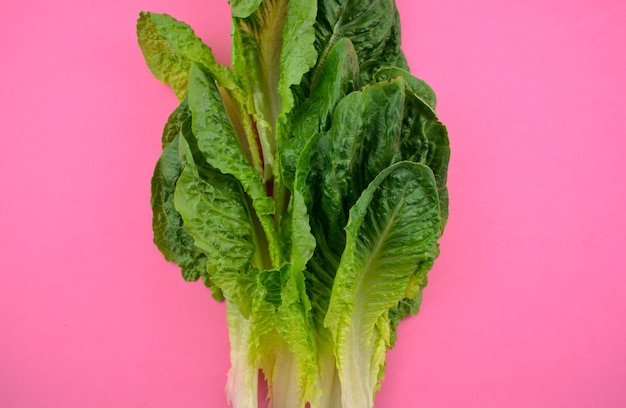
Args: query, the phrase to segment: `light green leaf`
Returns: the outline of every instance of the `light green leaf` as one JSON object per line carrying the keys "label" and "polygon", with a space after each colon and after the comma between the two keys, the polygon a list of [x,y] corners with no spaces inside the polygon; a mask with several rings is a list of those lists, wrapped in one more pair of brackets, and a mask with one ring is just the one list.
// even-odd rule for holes
{"label": "light green leaf", "polygon": [[270,180],[273,176],[276,148],[276,128],[277,120],[282,108],[282,104],[278,88],[280,73],[280,62],[283,40],[283,33],[289,1],[285,0],[268,0],[262,2],[253,14],[245,18],[233,18],[233,70],[236,77],[240,82],[248,98],[246,108],[247,112],[251,113],[255,119],[265,168],[263,176],[265,180]]}
{"label": "light green leaf", "polygon": [[193,65],[190,71],[190,89],[188,99],[189,106],[192,113],[192,129],[198,140],[198,147],[209,164],[223,173],[235,176],[241,183],[253,200],[259,201],[259,215],[267,215],[273,213],[273,207],[271,198],[267,196],[262,179],[257,171],[252,167],[243,150],[212,77],[197,65]]}
{"label": "light green leaf", "polygon": [[185,229],[191,233],[198,248],[210,255],[210,263],[212,268],[216,270],[239,270],[250,261],[255,249],[254,227],[246,203],[246,199],[241,186],[235,178],[220,173],[212,169],[197,166],[193,159],[187,140],[181,138],[181,143],[185,165],[176,185],[175,199],[176,207],[183,217]]}
{"label": "light green leaf", "polygon": [[251,317],[251,332],[249,357],[263,372],[268,384],[268,396],[272,399],[273,406],[296,407],[304,407],[305,402],[309,400],[311,393],[312,382],[306,374],[311,371],[316,375],[315,364],[303,365],[303,357],[299,354],[303,351],[314,355],[316,354],[306,347],[311,345],[297,343],[303,336],[301,323],[298,312],[298,296],[290,292],[293,285],[289,282],[291,265],[285,262],[279,269],[262,271],[259,275],[258,285],[253,293],[253,307]]}
{"label": "light green leaf", "polygon": [[234,92],[239,99],[243,98],[241,91],[231,71],[225,66],[217,63],[211,49],[198,38],[187,24],[180,22],[166,14],[159,14],[147,12],[142,12],[137,22],[137,35],[140,46],[147,64],[154,76],[161,81],[170,85],[180,100],[185,97],[188,87],[189,70],[192,63],[200,63],[206,67],[222,86]]}
{"label": "light green leaf", "polygon": [[[316,3],[308,0],[268,0],[261,3],[254,13],[244,18],[234,18],[233,49],[233,69],[249,97],[248,112],[252,112],[256,122],[265,166],[264,177],[267,181],[274,177],[280,177],[280,168],[274,169],[278,164],[276,160],[277,140],[285,139],[290,131],[289,122],[286,117],[295,104],[291,87],[299,84],[303,75],[316,63],[316,51],[314,46],[315,34],[313,26],[316,15]],[[275,187],[282,188],[281,183],[275,183]]]}
{"label": "light green leaf", "polygon": [[297,376],[296,399],[279,406],[304,406],[307,401],[313,402],[319,399],[321,395],[317,387],[318,377],[318,359],[314,325],[311,314],[311,305],[307,292],[304,270],[315,249],[316,242],[311,232],[308,213],[311,199],[306,182],[310,169],[311,153],[316,144],[316,138],[311,138],[301,153],[297,168],[291,202],[291,235],[290,239],[291,245],[290,262],[287,266],[283,279],[285,284],[281,294],[281,303],[278,309],[277,318],[277,330],[286,341],[295,357]]}
{"label": "light green leaf", "polygon": [[[314,25],[317,12],[317,2],[308,0],[290,0],[286,14],[282,48],[280,59],[280,75],[278,83],[278,92],[281,97],[282,106],[281,114],[285,115],[291,111],[294,106],[294,98],[291,87],[300,83],[304,74],[308,72],[316,63],[317,52],[314,45],[315,39]],[[278,136],[278,144],[283,137]]]}
{"label": "light green leaf", "polygon": [[207,269],[212,282],[216,284],[231,303],[236,303],[244,315],[249,315],[251,299],[249,297],[250,288],[254,287],[256,280],[253,264],[262,264],[260,250],[252,217],[246,204],[246,198],[240,184],[233,177],[222,174],[195,161],[193,150],[195,150],[193,135],[187,134],[187,138],[180,139],[180,144],[184,167],[177,182],[174,197],[175,207],[182,217],[185,230],[193,237],[194,245],[207,256]]}
{"label": "light green leaf", "polygon": [[245,192],[252,199],[252,205],[262,227],[269,245],[269,251],[273,265],[280,265],[280,249],[272,215],[274,211],[274,201],[267,194],[263,180],[260,174],[250,163],[244,152],[224,106],[218,90],[210,75],[196,65],[192,65],[190,72],[189,106],[192,113],[192,129],[197,138],[198,148],[208,164],[222,173],[234,176],[241,184]]}
{"label": "light green leaf", "polygon": [[335,354],[343,391],[343,407],[371,407],[374,393],[384,368],[384,353],[390,342],[389,309],[395,307],[404,296],[411,277],[424,275],[431,267],[438,254],[438,244],[440,221],[436,182],[429,168],[421,164],[402,162],[393,165],[378,175],[351,209],[349,222],[346,228],[346,245],[337,271],[325,324],[332,332],[335,343]]}
{"label": "light green leaf", "polygon": [[247,17],[256,11],[263,0],[228,0],[231,8],[231,13],[234,17],[243,18]]}
{"label": "light green leaf", "polygon": [[316,387],[318,378],[317,355],[317,349],[315,341],[315,333],[310,314],[310,305],[307,295],[303,272],[290,265],[283,279],[286,281],[281,294],[281,303],[277,310],[276,321],[278,333],[284,338],[293,356],[294,363],[289,376],[285,375],[281,379],[291,377],[294,384],[290,384],[288,395],[292,396],[287,400],[282,401],[286,403],[277,406],[286,406],[303,407],[307,401],[315,401],[319,396],[319,391]]}

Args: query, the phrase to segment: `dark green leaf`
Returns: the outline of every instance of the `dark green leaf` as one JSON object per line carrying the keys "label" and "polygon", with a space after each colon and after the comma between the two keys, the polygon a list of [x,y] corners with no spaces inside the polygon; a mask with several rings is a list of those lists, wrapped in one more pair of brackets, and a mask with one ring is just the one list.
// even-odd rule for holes
{"label": "dark green leaf", "polygon": [[311,86],[311,95],[295,110],[292,121],[293,125],[293,137],[280,148],[285,183],[292,189],[296,164],[306,142],[314,135],[328,130],[331,126],[333,112],[338,102],[347,94],[357,89],[359,67],[357,57],[350,39],[344,38],[333,46],[323,67],[317,82]]}
{"label": "dark green leaf", "polygon": [[218,300],[223,300],[222,292],[213,283],[208,275],[206,256],[195,246],[193,237],[183,228],[183,220],[174,203],[174,193],[177,181],[182,171],[182,167],[178,145],[178,136],[176,136],[171,143],[165,147],[161,156],[156,165],[152,181],[152,192],[151,205],[153,212],[153,220],[154,242],[168,261],[174,262],[181,267],[183,278],[188,281],[194,281],[202,276],[206,285],[211,288],[213,296]]}
{"label": "dark green leaf", "polygon": [[431,107],[422,99],[407,89],[407,96],[403,116],[401,145],[398,160],[408,160],[422,163],[428,166],[433,172],[437,182],[442,220],[442,233],[448,218],[448,193],[446,185],[447,181],[447,172],[450,156],[450,146],[446,128],[438,119]]}
{"label": "dark green leaf", "polygon": [[187,99],[183,99],[177,108],[171,113],[165,126],[162,135],[162,148],[171,143],[180,133],[182,125],[187,119],[191,117],[191,113],[187,103]]}
{"label": "dark green leaf", "polygon": [[365,87],[362,91],[353,92],[341,100],[335,110],[331,128],[321,140],[319,151],[318,165],[321,169],[320,191],[317,203],[320,208],[313,213],[325,215],[325,234],[331,247],[342,248],[343,228],[346,224],[349,210],[361,193],[379,172],[391,164],[397,156],[400,145],[402,114],[404,103],[404,89],[400,80]]}
{"label": "dark green leaf", "polygon": [[415,283],[409,282],[409,287],[413,290],[417,290],[417,294],[411,297],[404,297],[397,305],[390,309],[388,315],[391,328],[390,345],[390,349],[394,346],[397,339],[397,328],[400,322],[406,317],[416,315],[419,311],[422,302],[423,290],[427,284],[427,277],[423,276],[421,279],[414,275],[411,280],[417,281]]}
{"label": "dark green leaf", "polygon": [[[324,63],[332,46],[342,38],[347,37],[353,42],[360,63],[362,83],[368,83],[374,72],[379,68],[385,66],[399,66],[403,68],[407,68],[403,54],[400,48],[400,23],[398,13],[393,0],[319,0],[318,5],[318,14],[316,26],[316,48],[319,54],[318,61],[318,67]],[[315,72],[314,78],[319,73]]]}
{"label": "dark green leaf", "polygon": [[418,97],[420,98],[434,110],[436,106],[436,96],[433,90],[426,82],[411,75],[408,71],[398,67],[384,67],[375,72],[373,78],[374,82],[378,82],[395,78],[402,77],[410,90]]}

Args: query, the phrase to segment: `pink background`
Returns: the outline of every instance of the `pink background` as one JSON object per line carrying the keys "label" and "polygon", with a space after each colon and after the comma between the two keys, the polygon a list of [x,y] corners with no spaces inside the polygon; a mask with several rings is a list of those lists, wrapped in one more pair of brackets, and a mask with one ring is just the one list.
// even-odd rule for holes
{"label": "pink background", "polygon": [[[388,354],[388,374],[376,401],[377,408],[571,407],[626,407],[626,123],[626,3],[620,0],[434,1],[397,0],[403,22],[404,48],[414,73],[430,82],[438,94],[440,116],[449,128],[453,152],[449,176],[451,216],[420,315],[402,323],[397,347]],[[229,59],[229,18],[225,0],[147,1],[4,1],[0,12],[0,408],[77,407],[226,407],[223,390],[229,363],[224,305],[214,302],[200,283],[184,283],[176,267],[166,263],[151,242],[149,180],[160,150],[160,130],[177,101],[170,91],[151,77],[136,44],[134,23],[139,10],[166,12],[193,25],[225,64]]]}

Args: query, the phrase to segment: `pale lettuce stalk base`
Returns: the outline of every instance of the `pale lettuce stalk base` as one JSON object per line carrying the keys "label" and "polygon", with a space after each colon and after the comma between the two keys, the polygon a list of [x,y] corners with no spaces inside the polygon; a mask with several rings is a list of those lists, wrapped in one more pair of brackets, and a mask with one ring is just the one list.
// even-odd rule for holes
{"label": "pale lettuce stalk base", "polygon": [[226,386],[226,398],[234,408],[258,408],[259,381],[267,381],[269,408],[371,408],[384,375],[386,353],[395,343],[399,321],[418,312],[427,275],[439,253],[438,241],[444,230],[448,215],[447,169],[450,152],[447,131],[435,115],[435,92],[424,82],[411,74],[401,49],[399,17],[393,0],[231,0],[233,52],[231,68],[217,63],[211,51],[186,24],[164,14],[142,12],[137,24],[138,41],[150,70],[161,81],[170,85],[181,103],[169,117],[161,141],[163,149],[152,178],[153,239],[167,260],[178,264],[186,281],[202,279],[216,300],[226,300],[231,366]]}
{"label": "pale lettuce stalk base", "polygon": [[236,306],[227,303],[227,315],[229,338],[231,349],[230,354],[231,366],[228,376],[226,387],[227,400],[235,407],[258,408],[258,370],[250,361],[248,350],[249,346],[250,332],[250,323],[238,310]]}

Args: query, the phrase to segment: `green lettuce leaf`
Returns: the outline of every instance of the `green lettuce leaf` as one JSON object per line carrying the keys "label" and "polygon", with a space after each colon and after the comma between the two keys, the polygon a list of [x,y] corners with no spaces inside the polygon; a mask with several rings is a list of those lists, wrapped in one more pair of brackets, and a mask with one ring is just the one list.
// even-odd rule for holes
{"label": "green lettuce leaf", "polygon": [[326,62],[322,68],[322,73],[316,82],[310,85],[310,94],[303,103],[294,110],[292,121],[292,137],[282,145],[280,150],[284,181],[288,187],[293,188],[293,183],[296,165],[299,159],[302,149],[309,139],[316,134],[328,131],[331,125],[334,110],[339,101],[347,94],[357,89],[359,70],[358,59],[350,39],[344,38],[335,44],[330,51]]}
{"label": "green lettuce leaf", "polygon": [[[281,114],[284,115],[290,112],[294,106],[295,102],[291,87],[300,84],[303,76],[317,63],[317,52],[314,46],[315,36],[314,24],[317,13],[317,3],[309,0],[289,0],[283,35],[283,43],[279,63],[280,75],[277,86],[281,99]],[[283,142],[280,133],[277,139],[278,144]]]}
{"label": "green lettuce leaf", "polygon": [[236,302],[242,313],[249,314],[251,306],[248,294],[256,279],[250,272],[251,264],[263,268],[263,261],[253,220],[241,185],[232,176],[224,175],[207,166],[197,162],[199,154],[194,155],[192,151],[198,148],[191,132],[186,132],[186,137],[180,139],[181,156],[183,160],[183,169],[177,181],[174,196],[174,204],[182,219],[185,230],[193,237],[194,245],[207,257],[207,268],[211,279],[220,289],[226,298]]}
{"label": "green lettuce leaf", "polygon": [[436,95],[430,86],[424,81],[411,75],[407,70],[398,67],[388,66],[380,69],[373,74],[373,82],[379,82],[392,79],[399,77],[402,77],[407,85],[411,92],[424,101],[434,111],[436,104]]}
{"label": "green lettuce leaf", "polygon": [[[378,68],[385,66],[398,66],[402,68],[407,68],[405,59],[400,47],[400,24],[399,17],[394,0],[319,0],[318,5],[319,10],[316,25],[316,40],[315,45],[319,54],[317,66],[323,65],[333,44],[345,37],[349,38],[354,45],[360,64],[360,74],[362,83],[367,83]],[[313,75],[318,75],[317,69]]]}
{"label": "green lettuce leaf", "polygon": [[184,100],[170,116],[163,132],[163,151],[155,167],[151,183],[151,206],[153,213],[152,223],[154,235],[154,242],[167,260],[176,263],[181,269],[183,278],[187,281],[194,281],[202,277],[206,286],[211,288],[211,293],[216,300],[223,300],[223,295],[221,291],[211,280],[209,275],[206,256],[195,246],[193,238],[183,227],[183,220],[180,214],[175,208],[174,195],[176,184],[183,168],[180,155],[178,138],[184,121],[188,118],[188,111]]}
{"label": "green lettuce leaf", "polygon": [[406,317],[416,315],[419,311],[422,302],[423,290],[427,284],[427,277],[424,276],[420,282],[417,278],[411,278],[415,283],[409,282],[407,291],[417,290],[417,294],[411,297],[405,297],[399,301],[397,305],[389,309],[388,317],[389,319],[391,333],[390,336],[390,348],[392,348],[397,340],[397,329],[400,322]]}
{"label": "green lettuce leaf", "polygon": [[176,108],[170,115],[162,133],[162,147],[164,148],[172,142],[179,136],[183,124],[187,119],[191,117],[191,113],[188,106],[186,97],[180,103]]}
{"label": "green lettuce leaf", "polygon": [[317,210],[313,214],[322,216],[327,222],[323,223],[325,232],[323,233],[331,247],[343,248],[344,235],[343,230],[347,222],[348,211],[364,189],[381,170],[392,164],[398,148],[404,98],[402,84],[398,81],[364,87],[362,91],[352,92],[341,100],[335,109],[332,126],[324,136],[318,159],[321,170],[319,185],[320,190]]}
{"label": "green lettuce leaf", "polygon": [[183,221],[179,213],[175,208],[173,199],[176,183],[182,171],[177,141],[166,146],[156,165],[152,181],[152,193],[151,204],[153,212],[153,219],[154,241],[167,260],[177,263],[181,267],[184,280],[192,281],[196,280],[205,273],[207,261],[206,256],[196,248],[192,237],[183,227]]}
{"label": "green lettuce leaf", "polygon": [[154,76],[161,81],[170,85],[180,100],[184,98],[188,90],[189,69],[193,63],[199,63],[203,65],[217,78],[221,85],[228,89],[235,91],[239,90],[239,86],[232,72],[225,66],[217,63],[211,49],[198,38],[187,24],[178,21],[166,14],[159,14],[147,12],[142,12],[137,23],[137,35],[140,46],[147,64]]}
{"label": "green lettuce leaf", "polygon": [[254,118],[255,127],[263,159],[263,179],[271,182],[276,210],[274,214],[278,225],[286,211],[289,195],[282,177],[281,163],[278,157],[278,146],[291,135],[291,123],[289,116],[296,102],[292,88],[298,85],[306,72],[316,64],[315,36],[314,25],[318,4],[309,0],[269,0],[263,2],[249,14],[253,7],[247,8],[245,13],[237,13],[233,20],[233,70],[249,97],[246,106],[246,112]]}
{"label": "green lettuce leaf", "polygon": [[245,18],[249,16],[256,11],[263,0],[230,0],[229,3],[231,8],[231,12],[234,17],[241,18]]}
{"label": "green lettuce leaf", "polygon": [[349,222],[346,228],[346,246],[335,276],[331,298],[325,324],[332,332],[335,346],[335,355],[343,393],[342,399],[344,407],[370,407],[384,369],[385,353],[390,344],[389,309],[397,306],[404,296],[411,277],[424,275],[431,267],[438,254],[438,241],[440,228],[440,218],[436,183],[431,170],[422,164],[402,162],[393,165],[379,174],[363,193],[351,210]]}
{"label": "green lettuce leaf", "polygon": [[249,97],[246,111],[254,115],[265,166],[264,176],[266,180],[276,177],[280,177],[279,172],[274,170],[277,147],[277,138],[282,138],[278,130],[279,126],[286,126],[287,122],[284,117],[279,121],[279,116],[288,114],[294,104],[291,86],[299,84],[301,77],[316,63],[316,53],[313,44],[315,36],[313,26],[316,13],[316,3],[305,0],[269,0],[261,3],[255,12],[243,18],[235,16],[233,27],[233,70]]}
{"label": "green lettuce leaf", "polygon": [[311,312],[311,304],[308,296],[304,270],[315,249],[316,242],[309,225],[309,212],[311,196],[306,183],[310,169],[310,156],[316,140],[312,137],[302,150],[295,174],[294,187],[291,197],[290,220],[290,250],[289,258],[290,262],[287,266],[284,277],[285,285],[281,294],[282,302],[278,308],[277,321],[277,330],[287,342],[290,350],[294,355],[298,382],[296,387],[297,395],[295,400],[284,401],[280,406],[304,406],[307,401],[314,403],[322,396],[318,384],[319,373],[317,361],[318,357],[315,333]]}
{"label": "green lettuce leaf", "polygon": [[192,113],[192,129],[198,140],[198,149],[203,155],[207,163],[222,173],[234,176],[241,184],[245,192],[250,198],[256,215],[263,228],[269,247],[271,265],[280,265],[281,253],[272,216],[275,210],[273,198],[267,195],[262,177],[256,169],[252,166],[243,149],[224,105],[217,87],[210,74],[205,72],[198,65],[192,65],[190,72],[189,106]]}
{"label": "green lettuce leaf", "polygon": [[450,146],[446,127],[439,121],[432,107],[428,103],[413,92],[414,87],[409,86],[406,91],[407,96],[404,110],[400,151],[402,160],[409,160],[426,164],[433,172],[437,183],[442,223],[441,227],[443,231],[447,222],[448,214],[447,170],[450,157]]}

